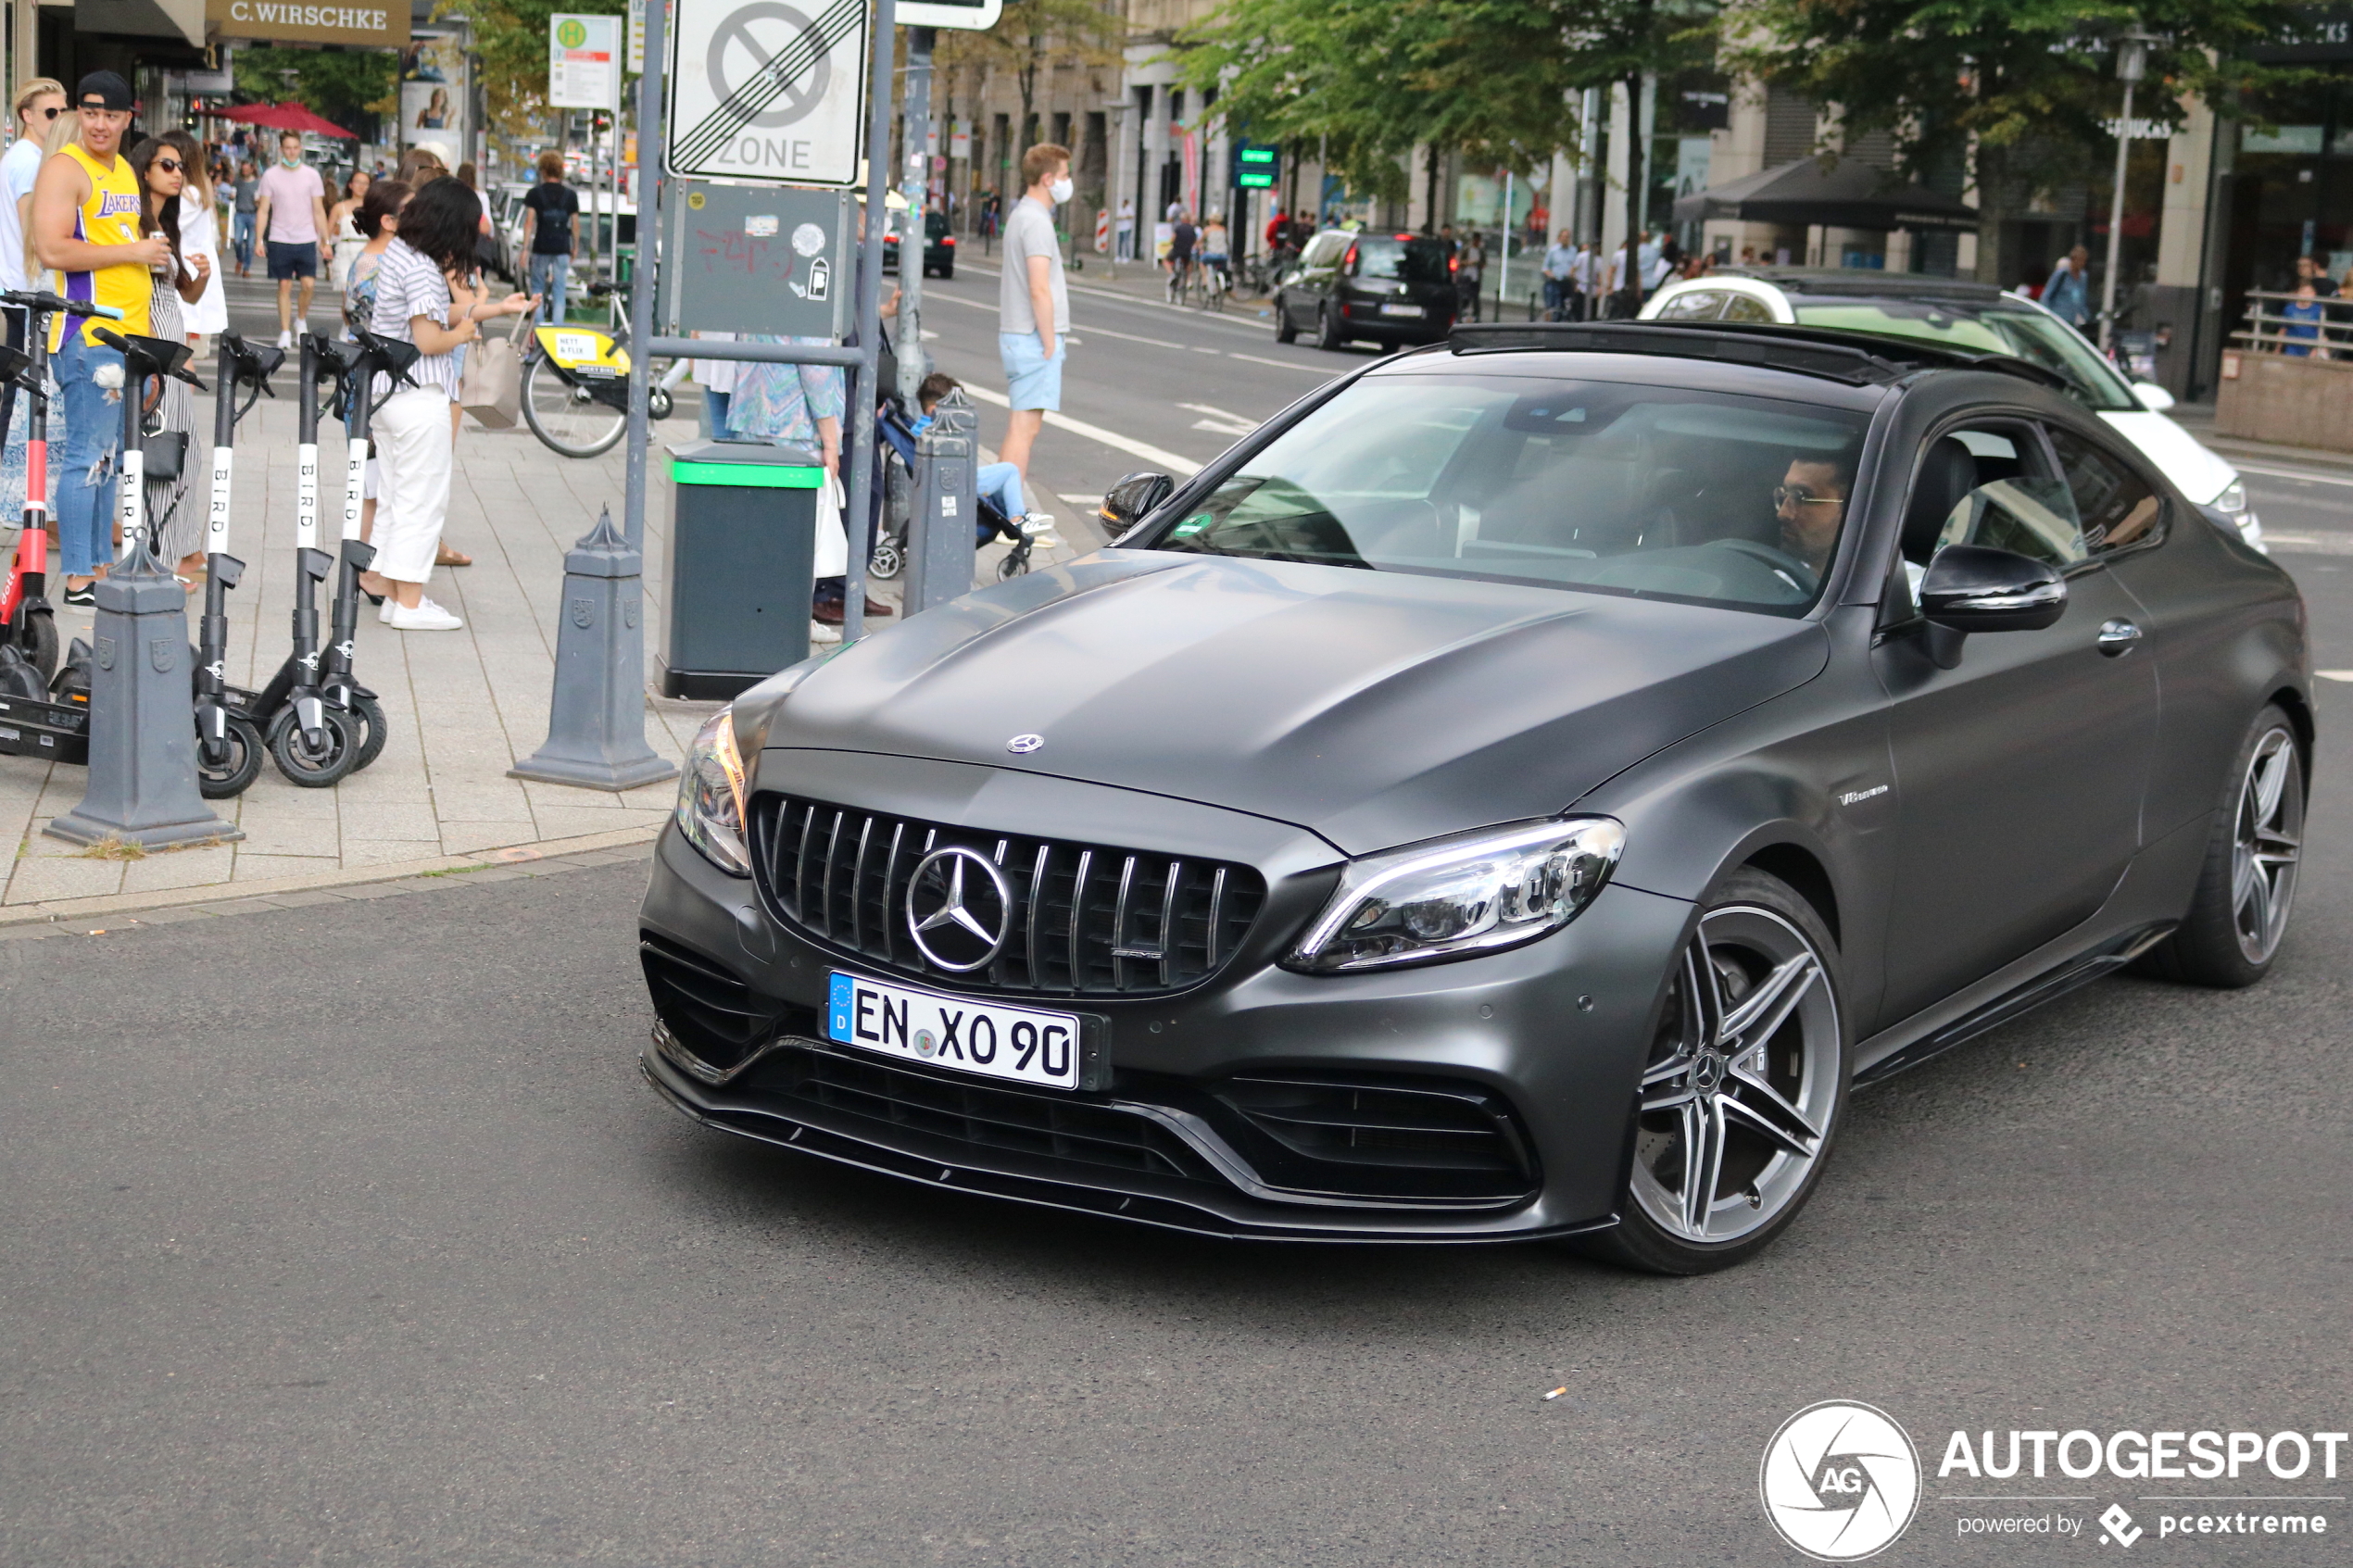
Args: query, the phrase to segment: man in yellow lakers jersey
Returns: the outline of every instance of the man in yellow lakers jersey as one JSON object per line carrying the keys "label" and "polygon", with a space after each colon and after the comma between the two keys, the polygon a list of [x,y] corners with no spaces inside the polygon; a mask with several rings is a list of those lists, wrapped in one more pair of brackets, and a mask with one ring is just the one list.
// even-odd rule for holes
{"label": "man in yellow lakers jersey", "polygon": [[120,322],[56,316],[50,328],[54,371],[62,391],[63,441],[56,458],[57,522],[68,605],[91,605],[93,580],[112,557],[111,526],[116,508],[122,389],[122,355],[96,342],[92,334],[101,324],[126,334],[147,334],[154,272],[171,264],[170,244],[161,233],[141,236],[143,203],[139,180],[119,144],[132,118],[134,102],[130,85],[115,72],[100,70],[83,77],[73,98],[79,136],[44,164],[34,186],[30,215],[34,257],[56,274],[50,285],[66,297],[113,307],[123,313]]}

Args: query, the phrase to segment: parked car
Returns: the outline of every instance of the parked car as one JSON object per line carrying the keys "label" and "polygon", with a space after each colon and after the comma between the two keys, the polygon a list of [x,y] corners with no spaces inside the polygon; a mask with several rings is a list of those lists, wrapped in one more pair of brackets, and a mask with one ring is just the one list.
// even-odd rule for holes
{"label": "parked car", "polygon": [[1443,342],[1453,324],[1457,305],[1452,257],[1441,240],[1405,233],[1385,234],[1333,230],[1316,234],[1302,251],[1298,265],[1277,285],[1273,304],[1277,340],[1290,344],[1302,331],[1311,332],[1318,346],[1337,350],[1358,339],[1395,345]]}
{"label": "parked car", "polygon": [[[956,242],[950,231],[950,220],[944,211],[927,210],[925,216],[925,242],[924,252],[924,276],[953,277]],[[901,236],[896,227],[906,220],[902,207],[893,207],[893,229],[884,234],[886,275],[896,275],[900,267],[899,254]]]}
{"label": "parked car", "polygon": [[641,955],[658,1021],[642,1071],[666,1099],[706,1126],[937,1187],[1224,1236],[1455,1241],[1565,1238],[1641,1269],[1696,1273],[1754,1255],[1798,1214],[1837,1139],[1850,1093],[2123,965],[2208,985],[2251,985],[2273,965],[2294,897],[2314,712],[2301,601],[2285,573],[2195,506],[2138,447],[2020,358],[1809,330],[1629,324],[1458,328],[1451,345],[1379,359],[1318,391],[1186,482],[1136,474],[1104,498],[1114,546],[978,592],[766,680],[697,735],[640,912]]}
{"label": "parked car", "polygon": [[2205,446],[2166,414],[2175,400],[2155,383],[2129,383],[2082,334],[2027,295],[1972,282],[1843,270],[1738,268],[1718,270],[1701,279],[1673,281],[1645,300],[1640,320],[1790,323],[1917,338],[1985,351],[2018,354],[2063,376],[2069,394],[2126,435],[2191,498],[2231,515],[2254,546],[2264,549],[2260,522],[2234,467]]}

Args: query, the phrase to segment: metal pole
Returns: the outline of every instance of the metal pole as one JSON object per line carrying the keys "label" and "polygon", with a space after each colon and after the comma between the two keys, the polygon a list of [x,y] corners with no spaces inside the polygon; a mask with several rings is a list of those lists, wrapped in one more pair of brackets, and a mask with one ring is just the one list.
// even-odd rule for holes
{"label": "metal pole", "polygon": [[639,77],[637,103],[638,141],[636,165],[638,256],[630,304],[631,358],[628,400],[623,531],[630,549],[642,551],[647,485],[647,451],[649,431],[649,364],[653,355],[655,248],[659,232],[658,207],[665,129],[661,87],[665,73],[667,6],[664,0],[650,0],[646,8],[644,41],[646,69]]}
{"label": "metal pole", "polygon": [[2118,73],[2123,82],[2122,117],[2120,125],[2098,344],[2104,352],[2112,349],[2129,153],[2135,85],[2145,73],[2147,38],[2129,33],[2119,41]]}
{"label": "metal pole", "polygon": [[928,369],[920,329],[920,310],[927,241],[927,201],[930,167],[930,107],[936,29],[912,26],[908,31],[904,129],[909,233],[902,238],[900,276],[902,292],[898,339],[899,390],[910,411],[917,409],[917,391]]}
{"label": "metal pole", "polygon": [[875,418],[880,341],[885,228],[887,222],[887,156],[893,76],[895,0],[875,0],[871,52],[867,132],[867,212],[855,307],[861,361],[851,377],[849,508],[844,520],[849,556],[845,583],[843,642],[853,643],[863,636],[863,608],[874,480]]}

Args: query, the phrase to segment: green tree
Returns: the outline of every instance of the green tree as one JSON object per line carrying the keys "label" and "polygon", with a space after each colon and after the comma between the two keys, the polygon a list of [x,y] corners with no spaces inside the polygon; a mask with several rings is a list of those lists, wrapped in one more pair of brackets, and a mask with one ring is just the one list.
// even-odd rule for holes
{"label": "green tree", "polygon": [[440,9],[462,10],[472,20],[487,117],[510,137],[543,131],[549,110],[546,103],[550,19],[557,12],[609,15],[625,15],[627,0],[468,0],[461,7],[445,0]]}
{"label": "green tree", "polygon": [[396,112],[397,55],[387,51],[336,51],[262,46],[239,48],[232,56],[233,83],[240,96],[271,104],[289,99],[302,103],[313,112],[359,134],[365,128],[359,122],[364,115]]}
{"label": "green tree", "polygon": [[1101,68],[1119,62],[1116,42],[1123,36],[1125,23],[1119,8],[1096,0],[1006,0],[999,24],[989,31],[950,30],[942,33],[939,69],[951,72],[973,69],[983,76],[1000,69],[1013,75],[1023,107],[1016,133],[1022,151],[1039,141],[1036,107],[1040,74],[1058,67]]}
{"label": "green tree", "polygon": [[1739,44],[1726,52],[1733,69],[1781,83],[1835,109],[1849,136],[1883,129],[1893,133],[1904,164],[1915,173],[1972,158],[1981,216],[1977,274],[1982,281],[2009,284],[2013,257],[2003,253],[2004,223],[2025,207],[2033,190],[2084,175],[2101,152],[2121,103],[2111,41],[2136,27],[2159,36],[2136,94],[2135,117],[2178,125],[2190,96],[2226,107],[2242,94],[2301,75],[2237,58],[2244,49],[2275,35],[2299,8],[2278,0],[1755,0],[1739,13]]}

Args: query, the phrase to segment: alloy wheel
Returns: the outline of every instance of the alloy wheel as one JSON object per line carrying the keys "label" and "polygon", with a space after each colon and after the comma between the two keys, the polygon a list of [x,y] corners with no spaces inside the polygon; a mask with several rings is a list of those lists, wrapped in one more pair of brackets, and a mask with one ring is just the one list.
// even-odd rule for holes
{"label": "alloy wheel", "polygon": [[1821,955],[1803,931],[1775,911],[1753,905],[1735,905],[1708,912],[1683,954],[1642,1085],[1631,1192],[1645,1216],[1667,1234],[1688,1243],[1734,1242],[1771,1223],[1802,1198],[1824,1149],[1843,1088],[1838,1007]]}
{"label": "alloy wheel", "polygon": [[2263,964],[2271,958],[2284,935],[2291,906],[2299,859],[2305,805],[2302,772],[2294,738],[2285,728],[2272,728],[2258,742],[2242,783],[2236,811],[2232,870],[2233,925],[2243,955],[2250,964]]}

